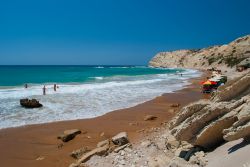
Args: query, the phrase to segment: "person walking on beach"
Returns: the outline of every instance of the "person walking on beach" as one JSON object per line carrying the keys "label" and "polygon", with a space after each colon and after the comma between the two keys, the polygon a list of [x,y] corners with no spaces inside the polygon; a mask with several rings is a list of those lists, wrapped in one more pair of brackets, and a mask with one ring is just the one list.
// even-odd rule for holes
{"label": "person walking on beach", "polygon": [[54,91],[56,91],[57,87],[56,83],[55,85],[54,83]]}
{"label": "person walking on beach", "polygon": [[43,95],[46,95],[46,88],[44,84],[43,91]]}
{"label": "person walking on beach", "polygon": [[28,88],[28,84],[27,83],[23,86],[26,88]]}

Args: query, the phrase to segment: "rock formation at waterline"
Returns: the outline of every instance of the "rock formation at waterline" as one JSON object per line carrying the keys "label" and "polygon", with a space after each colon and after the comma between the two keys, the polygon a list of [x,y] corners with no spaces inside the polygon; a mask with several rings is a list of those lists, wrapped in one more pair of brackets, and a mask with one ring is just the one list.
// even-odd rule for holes
{"label": "rock formation at waterline", "polygon": [[35,99],[30,99],[32,100],[28,99],[20,99],[20,104],[22,107],[29,108],[39,108],[43,106],[39,101]]}
{"label": "rock formation at waterline", "polygon": [[205,69],[213,67],[217,67],[219,65],[221,69],[226,69],[229,67],[233,67],[243,61],[250,57],[250,35],[246,35],[248,36],[241,37],[237,39],[226,45],[214,46],[202,49],[184,50],[180,50],[169,52],[161,52],[155,55],[149,63],[150,66],[157,67],[173,67],[188,68]]}

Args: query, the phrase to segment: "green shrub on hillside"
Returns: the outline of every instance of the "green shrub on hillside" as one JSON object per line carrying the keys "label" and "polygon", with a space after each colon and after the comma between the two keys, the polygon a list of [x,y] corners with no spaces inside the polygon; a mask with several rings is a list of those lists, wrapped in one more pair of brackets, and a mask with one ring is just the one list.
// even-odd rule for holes
{"label": "green shrub on hillside", "polygon": [[225,63],[228,67],[232,67],[238,64],[243,60],[246,58],[239,58],[231,56],[230,56],[228,57],[227,57],[224,59]]}
{"label": "green shrub on hillside", "polygon": [[219,60],[221,58],[219,57],[209,57],[208,60],[209,65],[210,65]]}

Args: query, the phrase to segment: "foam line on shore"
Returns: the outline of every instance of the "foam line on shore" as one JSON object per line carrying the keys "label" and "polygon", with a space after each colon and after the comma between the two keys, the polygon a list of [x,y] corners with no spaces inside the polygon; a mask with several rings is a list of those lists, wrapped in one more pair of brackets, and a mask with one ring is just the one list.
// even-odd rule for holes
{"label": "foam line on shore", "polygon": [[[57,121],[81,119],[84,118],[91,118],[100,116],[114,110],[131,107],[152,99],[164,93],[169,93],[181,89],[190,83],[188,81],[189,78],[197,77],[201,74],[198,71],[189,70],[182,76],[169,74],[159,75],[141,76],[135,80],[136,77],[128,78],[131,80],[121,80],[120,78],[116,81],[112,81],[97,83],[73,84],[67,84],[61,85],[57,92],[53,92],[53,85],[47,85],[48,91],[46,96],[41,95],[41,85],[34,85],[29,90],[19,87],[8,89],[1,89],[0,104],[1,115],[0,122],[0,128],[15,127],[30,124],[44,123]],[[18,99],[27,97],[38,99],[44,106],[44,108],[28,110],[20,107]]]}

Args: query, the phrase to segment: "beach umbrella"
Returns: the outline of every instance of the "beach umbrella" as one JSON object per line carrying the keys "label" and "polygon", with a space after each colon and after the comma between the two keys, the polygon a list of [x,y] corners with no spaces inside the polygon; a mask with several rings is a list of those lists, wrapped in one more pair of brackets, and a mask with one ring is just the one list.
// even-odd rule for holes
{"label": "beach umbrella", "polygon": [[203,85],[213,85],[218,84],[216,82],[212,81],[208,81],[210,80],[202,82]]}

